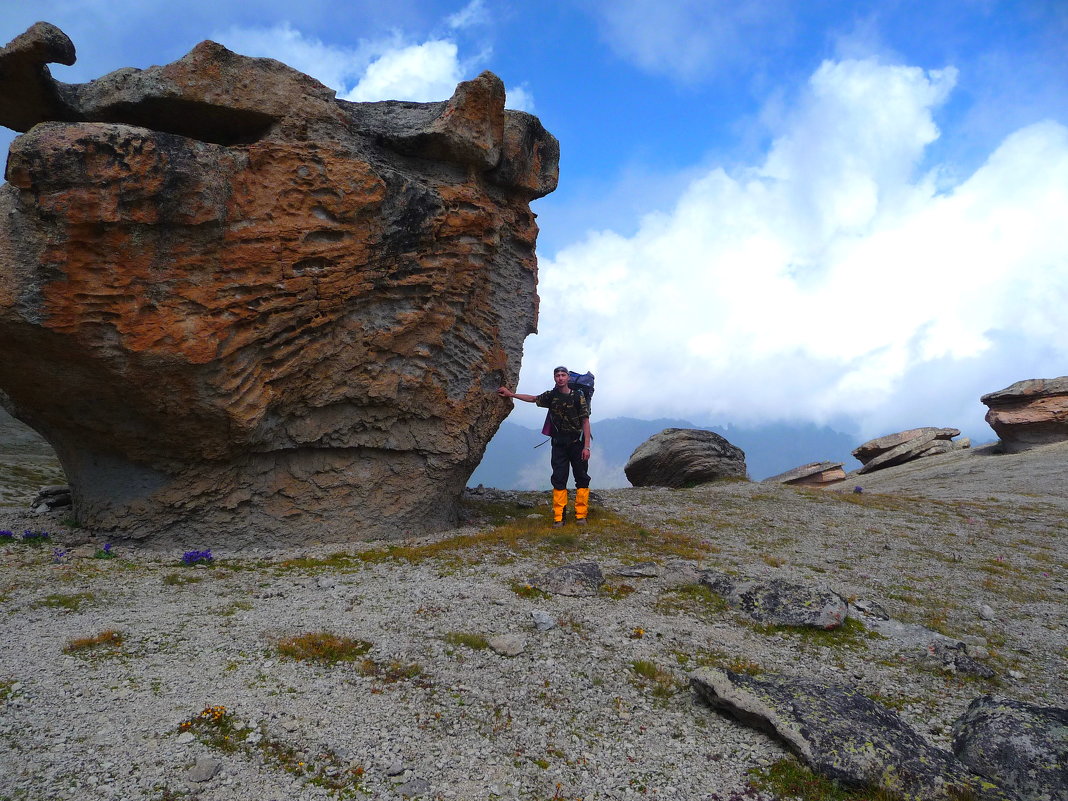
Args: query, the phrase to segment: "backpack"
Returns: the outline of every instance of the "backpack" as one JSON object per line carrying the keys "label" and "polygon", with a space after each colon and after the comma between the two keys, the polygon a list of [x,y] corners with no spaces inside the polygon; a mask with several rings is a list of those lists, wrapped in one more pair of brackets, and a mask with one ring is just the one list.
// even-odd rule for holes
{"label": "backpack", "polygon": [[[583,395],[586,401],[588,410],[591,410],[591,400],[595,390],[595,376],[590,372],[580,374],[573,371],[569,371],[569,379],[568,386],[572,391],[576,391]],[[543,436],[552,436],[552,425],[549,411],[547,411],[545,421],[541,432]]]}

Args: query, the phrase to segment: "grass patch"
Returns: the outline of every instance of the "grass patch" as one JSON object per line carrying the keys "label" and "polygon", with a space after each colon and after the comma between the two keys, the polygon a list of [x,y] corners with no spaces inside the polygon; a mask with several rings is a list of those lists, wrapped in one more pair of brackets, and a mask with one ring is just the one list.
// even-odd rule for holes
{"label": "grass patch", "polygon": [[39,605],[45,607],[62,609],[68,611],[75,612],[80,610],[82,606],[93,601],[95,597],[93,593],[81,593],[67,594],[57,593],[48,595]]}
{"label": "grass patch", "polygon": [[427,688],[434,686],[418,663],[405,663],[395,660],[388,662],[378,662],[372,659],[365,659],[357,665],[357,670],[361,675],[374,678],[385,683],[395,683],[403,681],[414,681],[417,687]]}
{"label": "grass patch", "polygon": [[455,646],[461,646],[477,650],[483,650],[489,647],[489,643],[486,637],[480,634],[467,632],[449,632],[443,636],[443,640],[448,643]]}
{"label": "grass patch", "polygon": [[332,664],[355,661],[371,649],[372,643],[366,641],[342,637],[326,632],[316,632],[299,635],[294,635],[280,640],[277,644],[277,650],[284,657],[295,660],[316,662],[322,664]]}
{"label": "grass patch", "polygon": [[[804,801],[903,801],[904,796],[899,793],[879,787],[871,787],[860,789],[847,789],[834,781],[816,774],[792,756],[777,761],[766,767],[750,769],[750,787],[758,792],[767,793],[776,798],[789,798]],[[979,788],[966,785],[947,786],[946,797],[952,801],[977,801],[980,797]]]}
{"label": "grass patch", "polygon": [[626,583],[610,584],[607,583],[602,585],[599,591],[601,595],[616,600],[620,600],[627,597],[635,591],[635,587]]}
{"label": "grass patch", "polygon": [[655,698],[666,699],[676,694],[680,688],[680,684],[671,672],[660,667],[654,662],[647,660],[633,660],[630,665],[631,670],[639,686],[650,691]]}
{"label": "grass patch", "polygon": [[701,559],[712,550],[698,538],[678,533],[649,530],[621,518],[608,510],[598,509],[580,534],[564,534],[547,529],[544,518],[530,519],[524,517],[505,521],[491,528],[475,533],[459,535],[431,543],[415,546],[393,546],[356,553],[353,557],[364,562],[407,561],[413,563],[434,559],[457,565],[483,563],[497,552],[497,557],[513,558],[517,555],[532,555],[539,551],[565,551],[570,550],[591,551],[626,562],[637,562],[663,558]]}
{"label": "grass patch", "polygon": [[736,673],[754,676],[759,675],[764,672],[763,666],[758,663],[740,656],[736,656],[718,649],[699,649],[693,653],[675,651],[675,657],[679,664],[685,668],[702,667],[711,667],[729,670]]}
{"label": "grass patch", "polygon": [[250,756],[257,756],[267,765],[302,779],[306,784],[324,788],[335,798],[353,798],[364,794],[363,784],[364,768],[353,766],[329,749],[319,748],[309,754],[271,735],[264,725],[257,728],[238,722],[225,706],[213,706],[205,709],[196,716],[179,724],[179,731],[192,733],[198,740],[209,747],[228,753],[240,752]]}
{"label": "grass patch", "polygon": [[163,577],[162,584],[170,586],[179,586],[199,582],[203,580],[203,576],[184,574],[172,573]]}
{"label": "grass patch", "polygon": [[5,680],[0,682],[0,704],[9,698],[14,695],[16,691],[15,686],[19,683],[14,680]]}
{"label": "grass patch", "polygon": [[527,599],[542,599],[549,598],[550,594],[539,589],[528,583],[513,582],[511,586],[512,591],[519,597]]}
{"label": "grass patch", "polygon": [[364,561],[358,556],[341,552],[337,552],[321,558],[307,557],[301,557],[283,560],[275,565],[276,569],[289,570],[301,570],[311,572],[333,571],[342,572],[352,572],[361,567]]}
{"label": "grass patch", "polygon": [[749,624],[753,630],[765,635],[785,635],[797,642],[802,647],[818,647],[841,650],[858,651],[867,650],[869,640],[886,639],[883,635],[869,629],[859,619],[849,617],[838,628],[827,630],[804,627],[785,626],[770,624]]}
{"label": "grass patch", "polygon": [[122,633],[109,629],[88,637],[71,639],[64,649],[64,653],[74,654],[91,651],[97,651],[115,653],[121,648],[124,639]]}
{"label": "grass patch", "polygon": [[656,611],[667,614],[682,612],[690,613],[699,617],[719,615],[727,611],[729,607],[725,599],[703,584],[694,583],[684,585],[665,591],[653,606]]}
{"label": "grass patch", "polygon": [[234,602],[218,611],[218,615],[225,617],[233,616],[240,611],[247,611],[254,608],[252,603],[244,600]]}
{"label": "grass patch", "polygon": [[760,559],[766,564],[772,567],[778,568],[786,564],[786,559],[766,553],[762,553]]}

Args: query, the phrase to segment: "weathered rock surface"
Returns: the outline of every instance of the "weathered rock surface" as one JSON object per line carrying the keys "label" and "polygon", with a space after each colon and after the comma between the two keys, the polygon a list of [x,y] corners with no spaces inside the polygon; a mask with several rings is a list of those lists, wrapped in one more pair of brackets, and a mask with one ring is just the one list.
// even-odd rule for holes
{"label": "weathered rock surface", "polygon": [[828,630],[841,626],[848,614],[848,603],[830,588],[803,585],[776,578],[760,580],[739,579],[720,572],[708,570],[702,572],[699,582],[724,598],[731,607],[760,622],[774,625],[813,628]]}
{"label": "weathered rock surface", "polygon": [[1007,795],[970,773],[954,755],[929,744],[894,712],[873,701],[853,687],[779,675],[748,676],[727,670],[703,669],[691,674],[691,687],[715,709],[728,713],[745,723],[775,735],[815,772],[853,788],[874,787],[910,799],[950,799],[963,790],[970,790],[983,799],[1008,799]]}
{"label": "weathered rock surface", "polygon": [[532,584],[539,590],[552,594],[576,597],[595,596],[604,582],[603,572],[596,562],[580,562],[554,568],[536,579]]}
{"label": "weathered rock surface", "polygon": [[796,485],[803,486],[821,486],[839,481],[845,478],[843,463],[826,461],[806,464],[777,475],[764,479],[764,482]]}
{"label": "weathered rock surface", "polygon": [[459,493],[509,408],[492,390],[516,380],[524,339],[537,323],[535,221],[527,202],[555,188],[559,146],[532,116],[504,110],[503,84],[490,72],[462,84],[449,102],[355,104],[335,100],[332,90],[275,60],[246,58],[206,41],[175,63],[145,70],[124,69],[79,87],[52,82],[44,63],[69,58],[59,29],[39,24],[0,52],[0,123],[27,132],[13,142],[0,198],[0,401],[53,443],[71,483],[76,515],[83,525],[161,542],[197,538],[274,542],[396,537],[455,523]]}
{"label": "weathered rock surface", "polygon": [[685,487],[705,483],[722,478],[746,478],[745,453],[714,432],[697,429],[668,428],[649,438],[632,453],[624,468],[628,480],[635,486]]}
{"label": "weathered rock surface", "polygon": [[970,447],[969,438],[953,442],[952,438],[961,434],[958,429],[948,428],[924,427],[891,434],[866,442],[851,452],[864,465],[856,472],[866,473],[907,462],[915,459]]}
{"label": "weathered rock surface", "polygon": [[954,726],[953,749],[958,758],[974,772],[1017,794],[1024,801],[1066,801],[1068,797],[1068,709],[1037,706],[1013,699],[982,696],[975,699]]}
{"label": "weathered rock surface", "polygon": [[1010,453],[1018,453],[1034,447],[1068,441],[1068,375],[1050,379],[1029,379],[1015,383],[1004,389],[984,395],[979,400],[989,407],[985,419],[1001,440],[1003,450]]}

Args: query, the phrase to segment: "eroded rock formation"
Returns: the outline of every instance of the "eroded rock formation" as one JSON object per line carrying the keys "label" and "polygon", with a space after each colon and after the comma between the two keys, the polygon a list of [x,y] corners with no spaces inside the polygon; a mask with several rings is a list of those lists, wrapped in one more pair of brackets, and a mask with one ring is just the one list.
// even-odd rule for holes
{"label": "eroded rock formation", "polygon": [[535,224],[528,202],[556,188],[559,146],[532,115],[505,110],[503,83],[489,72],[459,86],[451,100],[435,103],[338,101],[330,88],[276,61],[243,57],[205,41],[176,63],[144,70],[124,69],[82,86],[52,81],[46,62],[72,63],[75,49],[58,29],[40,22],[0,52],[0,124],[27,132],[12,143],[0,200],[0,401],[52,442],[70,479],[77,518],[85,525],[158,541],[303,542],[395,537],[456,522],[456,499],[508,409],[493,390],[516,381],[524,338],[537,327]]}
{"label": "eroded rock formation", "polygon": [[745,453],[717,433],[700,429],[688,429],[668,428],[649,438],[635,449],[624,467],[626,478],[635,486],[656,486],[677,488],[697,485],[722,478],[746,478]]}
{"label": "eroded rock formation", "polygon": [[958,429],[951,428],[924,427],[904,431],[877,438],[867,442],[852,451],[852,455],[864,465],[857,472],[862,474],[897,465],[916,459],[970,447],[970,439],[952,440],[961,433]]}
{"label": "eroded rock formation", "polygon": [[835,483],[845,478],[843,463],[826,461],[805,464],[769,478],[763,479],[763,483],[775,483],[802,486],[822,486]]}
{"label": "eroded rock formation", "polygon": [[1017,453],[1039,446],[1068,440],[1068,375],[1050,379],[1029,379],[1015,383],[1004,389],[981,396],[981,402],[989,407],[985,419],[998,435],[1004,450],[1010,453]]}

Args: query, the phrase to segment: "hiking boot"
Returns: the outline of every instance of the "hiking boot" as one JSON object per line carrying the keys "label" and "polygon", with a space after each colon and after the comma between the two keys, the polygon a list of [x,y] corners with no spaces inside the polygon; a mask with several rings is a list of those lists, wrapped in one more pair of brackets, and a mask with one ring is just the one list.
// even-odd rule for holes
{"label": "hiking boot", "polygon": [[563,527],[564,523],[562,520],[558,520],[560,521],[555,521],[552,523],[552,527],[555,528],[559,528]]}
{"label": "hiking boot", "polygon": [[576,525],[581,526],[586,526],[587,522],[586,518],[580,518],[575,521]]}

